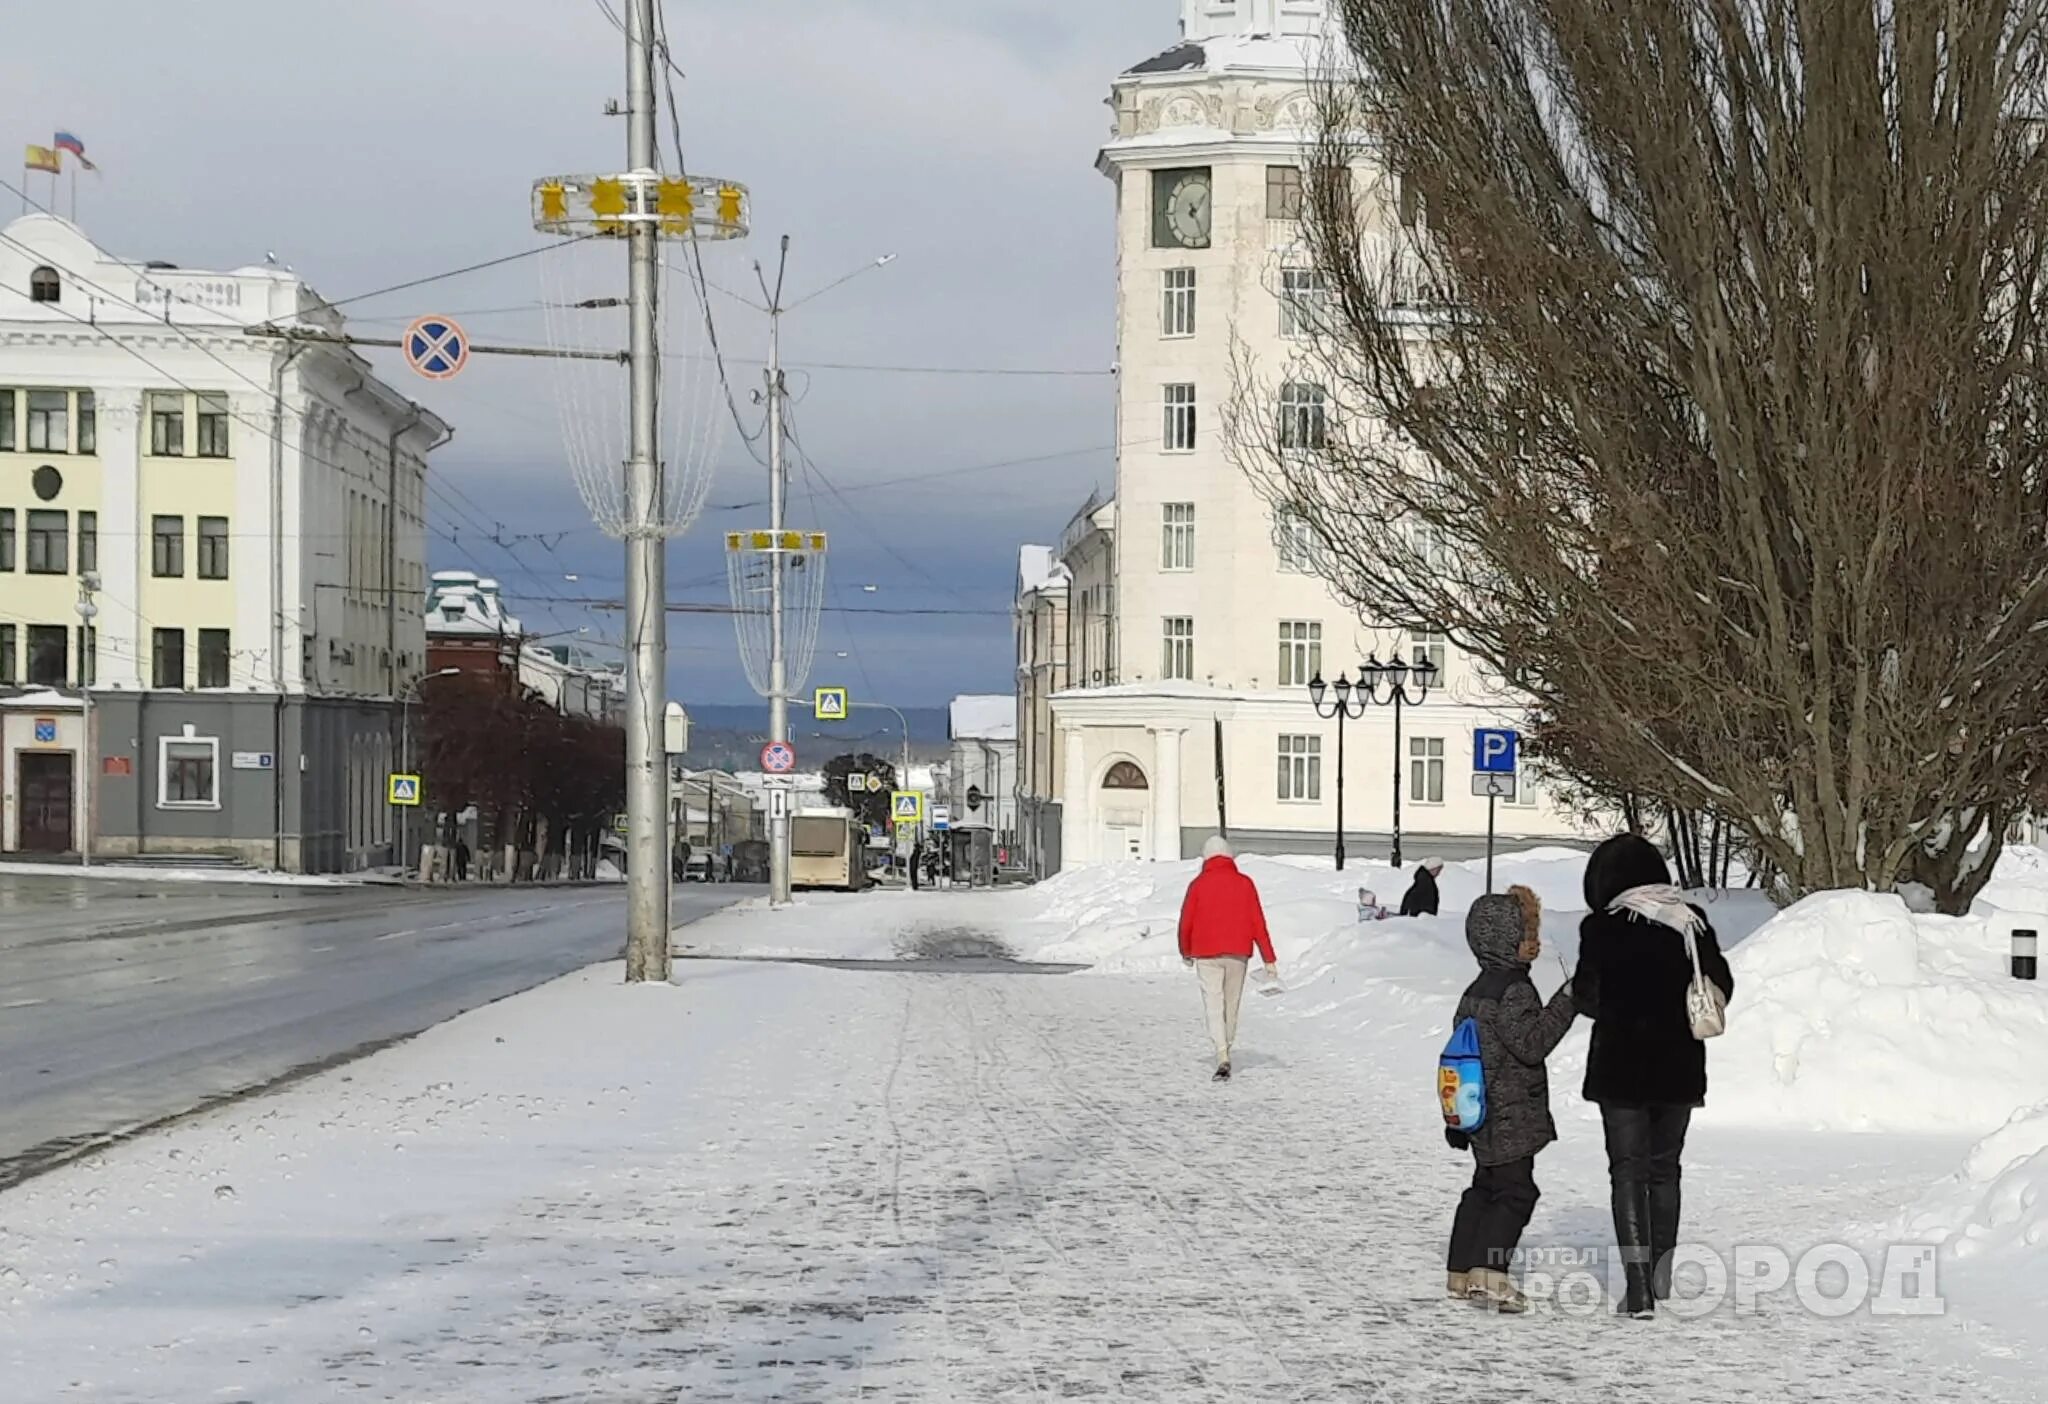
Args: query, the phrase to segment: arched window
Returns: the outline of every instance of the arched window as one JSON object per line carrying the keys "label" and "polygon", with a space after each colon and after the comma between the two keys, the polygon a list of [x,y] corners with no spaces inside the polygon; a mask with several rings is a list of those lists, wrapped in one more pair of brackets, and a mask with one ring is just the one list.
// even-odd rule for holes
{"label": "arched window", "polygon": [[1103,788],[1110,790],[1149,790],[1149,784],[1142,770],[1132,762],[1122,761],[1112,766],[1103,782]]}
{"label": "arched window", "polygon": [[47,266],[35,268],[30,277],[30,301],[37,303],[58,303],[61,298],[61,282],[54,268]]}

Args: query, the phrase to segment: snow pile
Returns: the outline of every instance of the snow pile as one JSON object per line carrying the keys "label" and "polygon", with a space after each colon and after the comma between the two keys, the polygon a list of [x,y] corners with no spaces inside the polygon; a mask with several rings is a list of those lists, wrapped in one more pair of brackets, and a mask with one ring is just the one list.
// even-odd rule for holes
{"label": "snow pile", "polygon": [[1940,1243],[1944,1258],[1958,1261],[2015,1250],[2048,1248],[2048,1101],[2019,1112],[1972,1149],[1959,1170],[1936,1186],[1892,1226],[1892,1233],[1906,1240]]}
{"label": "snow pile", "polygon": [[1715,1119],[1834,1130],[1980,1133],[2005,1121],[2015,1108],[2048,1099],[2048,990],[2007,976],[2008,923],[1987,917],[1952,918],[1911,913],[1898,896],[1836,891],[1813,896],[1784,911],[1730,955],[1736,988],[1728,1033],[1709,1050],[1709,1112]]}

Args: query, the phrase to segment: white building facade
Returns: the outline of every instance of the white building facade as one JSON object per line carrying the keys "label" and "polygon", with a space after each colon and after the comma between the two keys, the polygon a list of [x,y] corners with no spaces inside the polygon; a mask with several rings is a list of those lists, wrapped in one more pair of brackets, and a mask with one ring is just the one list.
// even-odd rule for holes
{"label": "white building facade", "polygon": [[[1307,87],[1329,20],[1325,0],[1184,0],[1183,43],[1115,80],[1113,134],[1098,163],[1117,191],[1119,390],[1117,487],[1112,503],[1089,502],[1064,536],[1071,687],[1053,697],[1061,775],[1040,797],[1060,806],[1062,864],[1180,859],[1225,824],[1241,850],[1328,853],[1339,825],[1339,722],[1316,714],[1307,685],[1357,671],[1368,658],[1430,661],[1439,671],[1437,688],[1401,712],[1398,750],[1393,708],[1380,705],[1343,724],[1344,827],[1351,856],[1387,859],[1393,846],[1395,768],[1399,766],[1405,858],[1476,851],[1486,835],[1488,802],[1471,794],[1475,729],[1515,725],[1518,700],[1424,623],[1364,627],[1308,568],[1301,537],[1273,515],[1228,451],[1224,429],[1243,359],[1280,409],[1271,430],[1285,446],[1311,451],[1331,429],[1322,391],[1296,367],[1321,286],[1301,241],[1302,163],[1316,117]],[[1575,838],[1580,830],[1523,773],[1516,802],[1498,806],[1499,833],[1511,840]],[[1394,241],[1407,214],[1390,173],[1360,168],[1353,185]]]}
{"label": "white building facade", "polygon": [[[246,336],[256,323],[337,333],[342,321],[292,272],[269,264],[213,273],[112,257],[69,221],[37,213],[0,228],[0,695],[45,699],[8,712],[8,746],[21,713],[36,761],[33,797],[17,761],[0,780],[0,849],[74,852],[90,833],[100,854],[216,854],[297,871],[341,871],[393,862],[398,830],[383,794],[396,752],[395,698],[419,675],[422,664],[426,456],[451,433],[443,422],[382,381],[347,347]],[[68,779],[36,740],[51,712],[78,711],[92,689],[92,734],[68,749]],[[81,586],[95,578],[90,624],[80,615]]]}

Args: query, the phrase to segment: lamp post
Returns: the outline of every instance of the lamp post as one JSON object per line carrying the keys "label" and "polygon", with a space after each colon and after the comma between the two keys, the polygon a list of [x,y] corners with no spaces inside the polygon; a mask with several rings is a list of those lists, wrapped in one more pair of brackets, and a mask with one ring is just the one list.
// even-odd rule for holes
{"label": "lamp post", "polygon": [[82,736],[81,749],[85,761],[80,789],[79,838],[81,867],[90,867],[92,851],[91,827],[93,820],[92,798],[95,776],[98,769],[97,751],[93,739],[91,685],[96,675],[96,630],[94,623],[98,610],[95,597],[102,585],[97,571],[86,571],[79,578],[76,612],[81,621],[79,682],[82,706],[81,719]]}
{"label": "lamp post", "polygon": [[[1324,719],[1335,719],[1337,723],[1336,820],[1334,858],[1336,871],[1344,871],[1346,860],[1344,803],[1345,791],[1345,722],[1361,718],[1370,702],[1362,689],[1358,691],[1354,703],[1354,687],[1347,675],[1341,674],[1332,689],[1318,673],[1308,685],[1312,706],[1318,716]],[[1323,705],[1327,694],[1334,694],[1328,709]]]}
{"label": "lamp post", "polygon": [[[419,687],[428,679],[456,675],[463,670],[452,667],[446,667],[431,673],[418,676],[410,680],[400,692],[401,720],[401,731],[398,764],[411,774],[409,727],[409,709]],[[411,807],[402,807],[400,817],[399,848],[400,868],[402,873],[410,856]]]}
{"label": "lamp post", "polygon": [[[1359,689],[1360,695],[1375,705],[1392,705],[1394,712],[1393,799],[1391,863],[1397,869],[1403,866],[1401,818],[1402,732],[1402,711],[1405,706],[1421,705],[1437,680],[1438,668],[1425,656],[1412,666],[1414,690],[1410,693],[1411,667],[1397,656],[1383,665],[1373,655],[1362,668]],[[1382,684],[1386,685],[1387,695],[1383,700],[1380,694]]]}

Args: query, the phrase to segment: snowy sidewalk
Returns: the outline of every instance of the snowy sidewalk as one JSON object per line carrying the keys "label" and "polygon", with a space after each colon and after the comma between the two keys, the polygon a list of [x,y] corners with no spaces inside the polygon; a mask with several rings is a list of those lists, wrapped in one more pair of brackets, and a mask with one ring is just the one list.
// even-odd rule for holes
{"label": "snowy sidewalk", "polygon": [[[0,1197],[0,1370],[10,1398],[41,1401],[576,1401],[1387,1400],[1992,1400],[2036,1397],[1974,1367],[1995,1357],[1954,1321],[1808,1316],[1787,1297],[1757,1314],[1625,1325],[1606,1312],[1499,1320],[1441,1300],[1441,1240],[1466,1167],[1432,1130],[1427,1067],[1388,1073],[1365,1032],[1275,1016],[1280,1001],[1250,1001],[1238,1082],[1209,1085],[1192,981],[1168,978],[913,975],[690,964],[675,988],[625,990],[607,966],[473,1014],[376,1058],[85,1161]],[[1956,1143],[1739,1136],[1700,1131],[1688,1180],[1690,1222],[1709,1240],[1781,1241],[1797,1252],[1954,1165]],[[1605,1179],[1594,1129],[1565,1116],[1566,1143],[1543,1156],[1535,1246],[1605,1243]]]}

